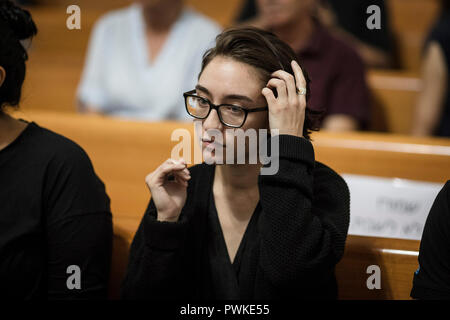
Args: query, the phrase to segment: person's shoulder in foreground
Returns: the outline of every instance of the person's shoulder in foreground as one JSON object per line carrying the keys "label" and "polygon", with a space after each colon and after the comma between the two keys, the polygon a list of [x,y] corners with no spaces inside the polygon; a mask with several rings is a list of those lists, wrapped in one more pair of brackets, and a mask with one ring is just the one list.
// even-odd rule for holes
{"label": "person's shoulder in foreground", "polygon": [[[106,192],[104,184],[98,177],[87,154],[78,144],[63,136],[41,127],[35,123],[30,123],[30,132],[24,149],[31,159],[30,163],[41,169],[45,168],[45,172],[37,175],[41,182],[36,181],[37,185],[42,184],[42,203],[44,204],[47,242],[47,298],[52,299],[93,299],[106,298],[109,278],[112,244],[112,216],[110,210],[110,200]],[[67,283],[68,279],[67,268],[72,265],[79,266],[81,275],[81,288],[77,290],[69,290]]]}
{"label": "person's shoulder in foreground", "polygon": [[[31,122],[28,129],[30,130],[29,149],[33,154],[33,158],[47,164],[47,174],[51,175],[54,179],[62,182],[80,187],[90,188],[92,192],[96,191],[95,196],[101,196],[101,199],[97,198],[97,201],[92,201],[88,204],[93,208],[97,208],[96,211],[101,208],[105,212],[109,212],[109,199],[105,192],[105,187],[102,181],[97,177],[90,159],[86,152],[75,142],[57,133],[42,127],[35,123]],[[32,148],[31,145],[38,145],[38,148]],[[91,197],[84,197],[83,200],[87,200]],[[91,209],[84,208],[85,212]],[[64,182],[61,178],[65,178]],[[51,183],[51,180],[46,181]],[[85,206],[87,204],[83,201]]]}
{"label": "person's shoulder in foreground", "polygon": [[[7,148],[3,149],[2,182],[6,180],[6,188],[0,204],[6,217],[14,217],[14,228],[9,224],[2,239],[9,249],[2,251],[0,281],[5,289],[0,293],[0,297],[32,299],[69,299],[106,298],[111,255],[112,235],[112,219],[110,211],[110,202],[103,183],[96,175],[89,158],[82,148],[70,140],[62,136],[31,122],[25,129]],[[68,285],[69,266],[79,266],[81,288],[71,291]]]}
{"label": "person's shoulder in foreground", "polygon": [[411,293],[411,297],[418,299],[450,299],[450,179],[439,193],[434,202],[427,218],[421,241],[419,255],[419,267],[415,273],[413,279],[413,287]]}

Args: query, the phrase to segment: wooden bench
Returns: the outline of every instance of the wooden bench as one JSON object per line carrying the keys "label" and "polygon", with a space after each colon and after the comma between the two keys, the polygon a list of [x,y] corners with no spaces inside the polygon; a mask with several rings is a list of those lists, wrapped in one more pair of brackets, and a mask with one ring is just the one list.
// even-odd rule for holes
{"label": "wooden bench", "polygon": [[[336,273],[339,291],[339,299],[350,299],[354,300],[363,299],[377,300],[394,299],[407,300],[411,291],[413,275],[418,266],[417,259],[420,241],[357,236],[348,235],[344,256],[336,268]],[[118,298],[119,289],[126,267],[126,263],[128,256],[128,249],[139,224],[139,220],[127,218],[116,218],[114,222],[114,252],[110,288],[111,298]],[[381,278],[381,289],[367,289],[367,279],[371,274],[367,274],[367,268],[372,265],[379,266]]]}
{"label": "wooden bench", "polygon": [[[339,294],[339,299],[348,299],[357,300],[361,299],[380,300],[392,299],[399,300],[408,300],[412,286],[413,275],[419,265],[417,260],[420,243],[420,241],[348,235],[344,255],[336,268],[336,274],[338,282]],[[367,273],[368,266],[377,266],[380,268],[381,284],[381,289],[369,289],[366,282],[373,272]]]}
{"label": "wooden bench", "polygon": [[[111,280],[111,297],[117,297],[118,291],[126,266],[128,248],[150,197],[144,182],[145,176],[156,168],[161,162],[170,157],[171,150],[177,143],[170,140],[173,129],[183,128],[193,132],[193,125],[189,123],[166,122],[160,123],[138,123],[96,116],[75,115],[70,113],[37,112],[19,112],[20,117],[33,120],[39,124],[62,134],[79,143],[89,155],[97,173],[105,183],[111,202],[114,219],[114,253]],[[317,160],[325,163],[340,173],[348,173],[386,177],[394,177],[444,183],[450,176],[450,139],[416,138],[399,135],[364,133],[333,134],[326,132],[313,133],[313,140]],[[344,258],[337,269],[341,298],[369,298],[404,299],[408,298],[411,287],[412,274],[417,266],[417,256],[411,252],[417,253],[419,242],[415,241],[349,236]],[[382,274],[382,290],[368,290],[365,286],[365,281],[369,275],[365,273],[367,267],[374,264],[380,266]]]}

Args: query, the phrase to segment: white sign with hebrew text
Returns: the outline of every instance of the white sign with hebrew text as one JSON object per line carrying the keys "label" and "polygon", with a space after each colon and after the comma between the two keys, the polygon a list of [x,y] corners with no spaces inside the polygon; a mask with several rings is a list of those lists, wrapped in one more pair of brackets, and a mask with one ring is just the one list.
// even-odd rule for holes
{"label": "white sign with hebrew text", "polygon": [[350,190],[350,221],[349,234],[356,235],[406,239],[420,240],[428,214],[437,195],[444,184],[423,182],[394,178],[385,178],[345,174],[342,175]]}

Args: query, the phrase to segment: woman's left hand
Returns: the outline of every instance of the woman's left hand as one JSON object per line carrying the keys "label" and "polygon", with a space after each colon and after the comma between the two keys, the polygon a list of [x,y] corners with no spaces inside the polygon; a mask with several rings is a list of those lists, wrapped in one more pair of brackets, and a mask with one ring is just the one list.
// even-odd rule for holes
{"label": "woman's left hand", "polygon": [[[273,136],[272,129],[278,129],[280,134],[287,134],[302,137],[305,118],[306,98],[304,94],[298,94],[296,89],[306,88],[306,81],[300,67],[295,60],[291,64],[296,77],[282,70],[278,70],[272,74],[272,79],[268,82],[266,87],[262,89],[262,93],[265,97],[268,103],[269,113],[269,125]],[[273,91],[270,89],[276,89],[278,96],[275,98]]]}

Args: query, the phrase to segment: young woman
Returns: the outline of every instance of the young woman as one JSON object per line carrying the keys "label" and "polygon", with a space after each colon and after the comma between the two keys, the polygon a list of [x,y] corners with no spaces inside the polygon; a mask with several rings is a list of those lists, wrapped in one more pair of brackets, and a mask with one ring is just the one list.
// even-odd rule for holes
{"label": "young woman", "polygon": [[5,108],[18,106],[25,74],[26,51],[20,41],[36,34],[36,27],[29,13],[5,0],[0,0],[0,298],[21,299],[85,299],[106,298],[111,256],[112,234],[112,225],[109,201],[103,184],[96,175],[87,154],[75,143],[34,123],[15,119],[6,113]]}
{"label": "young woman", "polygon": [[[279,171],[272,175],[260,175],[262,164],[197,165],[188,169],[184,160],[167,160],[146,178],[152,197],[131,246],[128,270],[123,283],[122,296],[128,299],[180,299],[263,299],[336,298],[337,292],[334,270],[343,253],[349,222],[349,191],[343,179],[331,169],[315,160],[313,147],[309,139],[310,130],[318,128],[316,116],[306,105],[309,94],[309,81],[307,75],[295,61],[295,54],[291,48],[271,33],[253,28],[228,29],[216,38],[216,45],[204,55],[202,67],[195,92],[185,94],[186,108],[189,114],[202,120],[202,134],[203,148],[213,150],[209,153],[214,156],[218,148],[226,148],[234,137],[227,129],[240,127],[244,130],[271,129],[272,139],[279,138]],[[212,129],[223,133],[223,142],[219,143],[210,135]]]}

